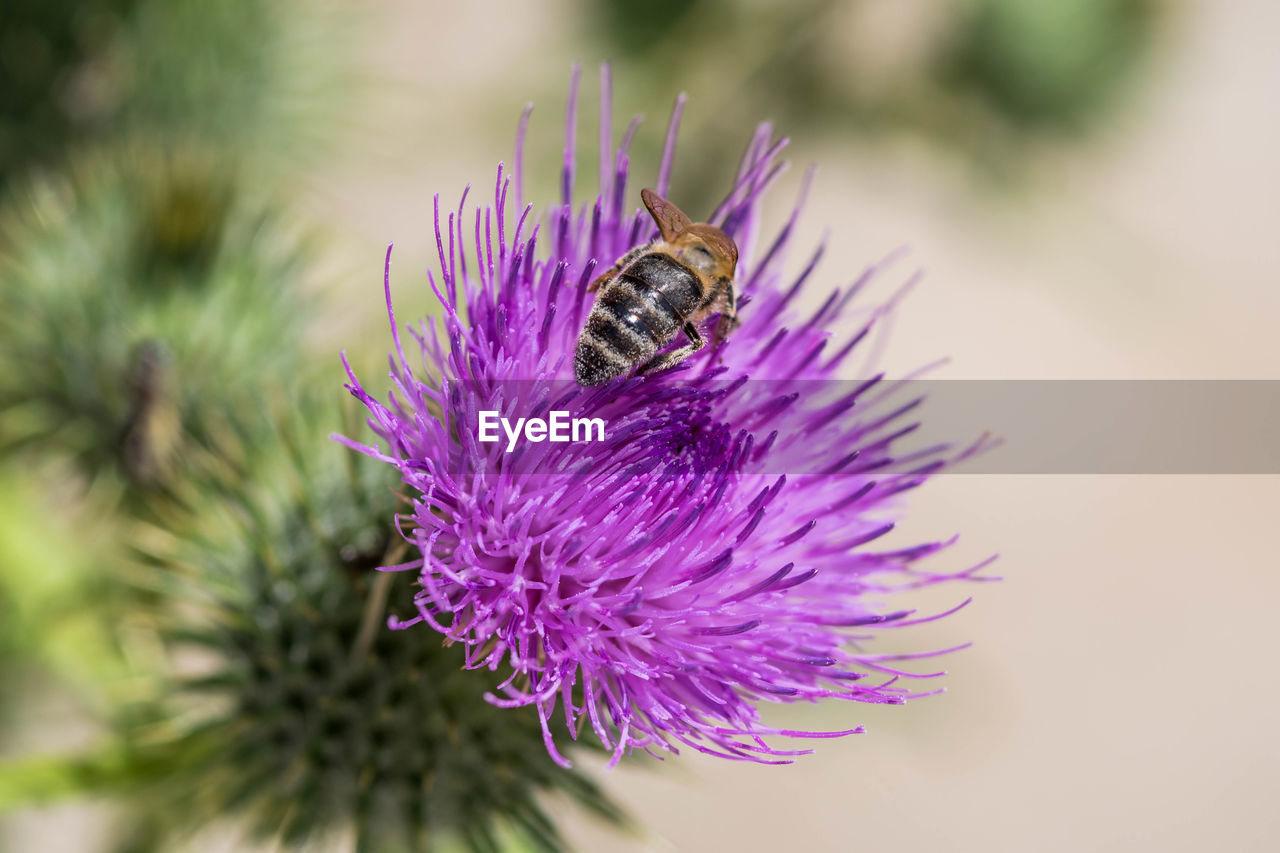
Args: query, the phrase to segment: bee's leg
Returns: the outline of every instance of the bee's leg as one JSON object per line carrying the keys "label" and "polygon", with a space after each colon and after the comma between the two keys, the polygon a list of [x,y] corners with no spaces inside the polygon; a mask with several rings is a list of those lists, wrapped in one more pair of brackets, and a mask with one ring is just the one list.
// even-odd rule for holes
{"label": "bee's leg", "polygon": [[587,287],[587,292],[595,292],[605,283],[616,276],[629,264],[651,247],[653,243],[648,243],[634,248],[619,259],[614,266],[593,280]]}
{"label": "bee's leg", "polygon": [[717,286],[710,305],[711,310],[719,312],[720,316],[711,334],[713,345],[717,345],[732,331],[737,328],[740,322],[737,317],[736,308],[736,296],[732,280],[722,277],[717,282]]}
{"label": "bee's leg", "polygon": [[706,346],[706,341],[692,322],[687,322],[683,329],[690,343],[667,353],[661,354],[640,366],[636,373],[646,373],[660,371],[673,366],[681,362]]}

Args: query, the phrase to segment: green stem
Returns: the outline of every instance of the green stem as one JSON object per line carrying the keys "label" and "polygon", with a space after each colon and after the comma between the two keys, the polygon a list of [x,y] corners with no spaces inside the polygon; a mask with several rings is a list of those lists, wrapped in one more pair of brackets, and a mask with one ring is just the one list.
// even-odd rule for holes
{"label": "green stem", "polygon": [[389,572],[380,572],[374,581],[363,613],[360,627],[352,651],[352,660],[357,661],[367,655],[386,610],[391,585],[395,576]]}

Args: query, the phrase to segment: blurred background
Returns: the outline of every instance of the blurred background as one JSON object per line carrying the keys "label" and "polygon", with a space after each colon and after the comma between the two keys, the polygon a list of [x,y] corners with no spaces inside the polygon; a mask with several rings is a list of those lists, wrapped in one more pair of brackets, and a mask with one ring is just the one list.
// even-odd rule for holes
{"label": "blurred background", "polygon": [[[999,550],[1002,584],[932,590],[913,605],[947,607],[972,591],[978,600],[957,616],[891,638],[906,651],[976,641],[947,660],[949,693],[897,709],[843,704],[770,709],[767,720],[800,728],[868,726],[868,734],[827,742],[788,768],[747,766],[688,755],[605,770],[598,755],[575,755],[581,774],[548,771],[534,723],[511,712],[458,734],[456,719],[479,719],[464,685],[419,700],[450,708],[443,718],[382,720],[360,738],[399,757],[446,735],[469,746],[458,766],[396,781],[411,793],[437,778],[426,816],[393,797],[313,835],[332,790],[367,790],[329,751],[386,704],[384,671],[454,673],[456,659],[401,660],[366,637],[356,672],[346,656],[368,600],[386,601],[364,578],[392,547],[342,495],[381,494],[376,472],[350,467],[324,437],[344,420],[340,347],[370,374],[388,347],[381,287],[382,252],[395,240],[394,286],[401,319],[429,311],[433,193],[450,200],[509,159],[520,109],[534,102],[526,155],[527,198],[541,204],[556,192],[569,67],[584,64],[579,162],[593,162],[596,67],[612,63],[616,129],[641,112],[632,174],[653,174],[673,98],[689,93],[672,186],[682,208],[705,212],[724,190],[754,124],[768,118],[791,139],[789,160],[821,169],[800,226],[802,245],[833,235],[816,281],[836,285],[900,246],[911,249],[872,295],[888,296],[917,265],[928,273],[898,314],[886,358],[893,372],[950,356],[940,379],[1280,379],[1279,111],[1280,7],[1262,0],[736,0],[474,3],[314,0],[6,0],[0,18],[0,850],[349,849],[383,813],[443,829],[429,841],[481,849],[449,816],[509,812],[494,844],[536,850],[543,816],[578,850],[778,849],[1270,849],[1280,825],[1271,801],[1280,788],[1279,687],[1267,673],[1280,636],[1270,612],[1280,590],[1274,535],[1278,476],[943,476],[916,495],[900,541],[964,533],[946,560],[958,569]],[[782,219],[804,168],[793,168],[775,191],[772,221]],[[331,716],[291,718],[295,694]],[[273,750],[299,758],[281,774]],[[299,565],[331,567],[298,581]],[[365,849],[403,849],[376,837]]]}

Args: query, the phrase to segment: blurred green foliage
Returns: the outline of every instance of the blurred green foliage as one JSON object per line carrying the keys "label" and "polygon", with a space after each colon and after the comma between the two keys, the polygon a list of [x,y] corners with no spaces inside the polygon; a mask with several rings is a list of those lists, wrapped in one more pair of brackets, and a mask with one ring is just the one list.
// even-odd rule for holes
{"label": "blurred green foliage", "polygon": [[7,0],[0,12],[0,67],[7,83],[0,87],[0,183],[30,166],[55,164],[74,145],[132,136],[168,144],[198,144],[237,153],[261,180],[280,173],[292,173],[330,146],[340,130],[341,102],[355,91],[355,74],[346,52],[336,49],[352,21],[338,4],[324,0],[218,0]]}
{"label": "blurred green foliage", "polygon": [[273,411],[280,420],[248,487],[246,471],[185,486],[206,496],[196,517],[181,511],[138,527],[139,559],[123,571],[127,582],[144,588],[124,630],[149,636],[163,663],[145,666],[127,700],[117,702],[112,737],[97,750],[63,759],[28,761],[0,771],[0,804],[50,800],[84,790],[115,796],[132,805],[119,842],[129,850],[163,850],[210,823],[243,814],[257,839],[293,847],[354,831],[358,849],[426,850],[450,838],[469,850],[496,851],[507,834],[534,850],[561,850],[564,842],[537,797],[555,790],[611,821],[620,817],[591,781],[550,762],[533,709],[503,710],[484,702],[479,679],[462,669],[462,648],[448,648],[429,628],[400,634],[385,629],[388,614],[414,615],[412,575],[374,573],[404,552],[390,523],[399,503],[386,467],[354,455],[328,438],[327,428],[343,421],[337,406],[304,397],[280,397]]}
{"label": "blurred green foliage", "polygon": [[[25,473],[0,465],[0,672],[5,680],[0,695],[0,726],[25,696],[23,687],[50,675],[85,686],[120,675],[119,659],[111,647],[105,617],[116,594],[100,570],[113,559],[110,520],[88,511],[74,511],[64,503],[61,508],[32,471]],[[106,698],[96,691],[82,698],[101,707]]]}
{"label": "blurred green foliage", "polygon": [[70,139],[92,132],[103,120],[102,110],[110,106],[93,97],[94,82],[126,19],[138,4],[138,0],[7,0],[0,9],[0,133],[0,183],[26,165],[49,160],[56,156]]}
{"label": "blurred green foliage", "polygon": [[151,0],[140,5],[121,35],[110,61],[112,78],[119,93],[118,121],[122,128],[135,134],[181,140],[198,140],[203,145],[236,152],[257,182],[312,162],[342,137],[344,106],[359,87],[349,49],[353,20],[341,4],[327,0],[225,0],[213,3],[202,0]]}
{"label": "blurred green foliage", "polygon": [[624,54],[634,54],[647,52],[664,39],[671,38],[673,33],[687,22],[692,14],[712,4],[716,0],[656,0],[641,4],[624,0],[601,0],[590,7],[597,17],[599,26],[613,39]]}
{"label": "blurred green foliage", "polygon": [[0,764],[0,811],[90,794],[119,806],[118,851],[166,851],[211,825],[238,821],[245,837],[289,846],[354,836],[359,849],[561,849],[564,842],[538,798],[553,791],[613,821],[619,812],[587,777],[551,762],[534,711],[497,709],[484,701],[485,680],[462,669],[463,655],[430,630],[390,633],[386,616],[413,614],[413,577],[373,571],[398,557],[393,521],[398,501],[383,465],[369,465],[328,438],[342,423],[336,388],[308,356],[304,332],[315,315],[305,291],[319,247],[299,226],[286,179],[335,140],[340,107],[353,89],[344,13],[328,0],[133,0],[117,3],[21,2],[5,5],[0,22],[0,67],[18,83],[0,93],[0,432],[0,678],[10,685],[61,684],[101,729],[97,746],[69,754],[15,755]]}
{"label": "blurred green foliage", "polygon": [[1156,0],[1077,0],[1046,3],[1039,0],[984,0],[966,15],[956,31],[943,64],[945,78],[962,91],[973,94],[1010,123],[1029,128],[1079,128],[1093,123],[1112,105],[1146,53],[1154,34],[1154,21],[1159,8]]}
{"label": "blurred green foliage", "polygon": [[214,442],[231,406],[250,412],[258,405],[255,375],[296,374],[302,361],[302,331],[309,315],[301,291],[305,272],[304,243],[271,202],[253,200],[237,188],[235,174],[216,158],[195,153],[128,148],[128,156],[91,156],[74,164],[68,174],[38,178],[20,191],[0,227],[0,362],[12,366],[0,375],[0,448],[73,457],[90,479],[118,471],[136,486],[159,485],[186,441]]}
{"label": "blurred green foliage", "polygon": [[[5,565],[21,572],[20,576],[6,572],[4,577],[11,582],[0,588],[0,598],[5,604],[5,618],[0,625],[0,633],[10,650],[28,647],[34,636],[66,614],[74,585],[85,576],[84,565],[92,560],[76,538],[66,535],[74,522],[70,513],[60,517],[50,515],[50,507],[35,485],[9,472],[0,481],[0,557]],[[83,532],[93,534],[89,530],[94,524],[81,519]],[[93,650],[87,649],[84,654],[92,656]]]}
{"label": "blurred green foliage", "polygon": [[[1032,160],[1038,140],[1075,141],[1113,117],[1153,51],[1170,4],[1165,0],[924,0],[894,4],[873,0],[804,0],[783,4],[721,0],[649,4],[607,0],[585,7],[582,18],[607,45],[608,55],[622,58],[627,78],[644,81],[643,103],[648,92],[688,88],[704,106],[702,119],[691,111],[690,134],[699,141],[691,155],[699,160],[682,174],[694,183],[692,204],[711,204],[710,187],[726,179],[720,164],[763,112],[790,131],[802,128],[865,138],[915,134],[992,170],[1008,172]],[[645,102],[646,113],[666,106]]]}

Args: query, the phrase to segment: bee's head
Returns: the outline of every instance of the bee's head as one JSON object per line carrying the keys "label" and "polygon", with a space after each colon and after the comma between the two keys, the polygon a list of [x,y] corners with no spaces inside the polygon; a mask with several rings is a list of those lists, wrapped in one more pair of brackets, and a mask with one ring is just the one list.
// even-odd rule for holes
{"label": "bee's head", "polygon": [[707,223],[694,223],[679,208],[650,189],[644,189],[641,194],[643,201],[658,227],[662,238],[680,251],[683,259],[703,272],[714,277],[724,276],[732,278],[735,272],[738,255],[737,245],[723,230]]}

